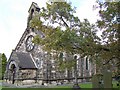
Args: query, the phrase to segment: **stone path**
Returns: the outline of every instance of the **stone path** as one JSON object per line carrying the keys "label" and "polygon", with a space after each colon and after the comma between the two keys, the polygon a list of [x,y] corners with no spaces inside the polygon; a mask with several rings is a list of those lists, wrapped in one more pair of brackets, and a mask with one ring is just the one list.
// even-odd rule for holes
{"label": "stone path", "polygon": [[[48,86],[36,84],[30,85],[22,85],[16,86],[18,85],[11,84],[4,82],[0,82],[0,86],[12,88],[53,88],[57,86],[55,85],[48,85]],[[60,86],[72,86],[74,84],[64,84],[62,85],[57,85]]]}

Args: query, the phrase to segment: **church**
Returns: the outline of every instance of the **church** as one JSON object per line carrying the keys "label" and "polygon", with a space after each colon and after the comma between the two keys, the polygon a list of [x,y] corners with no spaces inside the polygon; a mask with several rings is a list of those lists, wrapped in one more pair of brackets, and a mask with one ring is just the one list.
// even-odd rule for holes
{"label": "church", "polygon": [[[38,83],[42,85],[46,83],[48,84],[59,83],[69,83],[67,82],[73,83],[75,79],[75,71],[74,69],[70,70],[65,69],[65,71],[64,72],[57,69],[58,66],[54,57],[53,58],[54,54],[52,53],[50,54],[42,50],[41,46],[34,43],[32,41],[34,37],[34,36],[39,35],[40,37],[44,37],[44,33],[40,31],[34,30],[34,28],[31,28],[30,24],[29,23],[32,19],[34,17],[38,16],[40,13],[40,9],[37,3],[33,2],[32,3],[28,11],[29,15],[28,16],[27,27],[24,32],[14,50],[12,51],[7,64],[4,78],[6,82],[19,85],[23,85],[28,84],[26,85]],[[91,79],[89,79],[96,71],[95,66],[96,65],[91,62],[90,62],[89,58],[85,57],[84,58],[80,58],[78,54],[77,61],[77,66],[76,64],[77,70],[77,74],[78,82],[88,81]],[[73,57],[67,54],[64,54],[64,58],[71,58]]]}

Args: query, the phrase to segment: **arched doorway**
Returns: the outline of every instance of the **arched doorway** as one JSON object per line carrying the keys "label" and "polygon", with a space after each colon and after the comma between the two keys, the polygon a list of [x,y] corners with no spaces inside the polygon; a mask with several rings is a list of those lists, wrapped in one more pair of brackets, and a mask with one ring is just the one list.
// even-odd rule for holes
{"label": "arched doorway", "polygon": [[15,64],[12,64],[10,69],[11,71],[11,75],[12,79],[11,77],[12,81],[12,85],[13,83],[14,85],[15,79],[16,68]]}

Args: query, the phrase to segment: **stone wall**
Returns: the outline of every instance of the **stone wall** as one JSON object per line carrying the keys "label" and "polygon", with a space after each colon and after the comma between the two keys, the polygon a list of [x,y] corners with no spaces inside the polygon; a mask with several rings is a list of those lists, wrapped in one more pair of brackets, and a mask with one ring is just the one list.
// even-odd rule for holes
{"label": "stone wall", "polygon": [[32,70],[28,69],[29,70],[20,70],[19,73],[19,78],[25,79],[34,78],[36,77],[36,70]]}

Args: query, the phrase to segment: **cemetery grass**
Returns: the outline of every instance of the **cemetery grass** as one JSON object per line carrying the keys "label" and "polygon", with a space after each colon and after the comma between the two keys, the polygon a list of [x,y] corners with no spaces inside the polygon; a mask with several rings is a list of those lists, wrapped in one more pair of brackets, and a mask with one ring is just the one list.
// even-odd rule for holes
{"label": "cemetery grass", "polygon": [[[82,83],[78,85],[82,88],[92,88],[92,84],[90,83]],[[55,88],[72,88],[74,86],[72,85],[70,86],[55,86]]]}
{"label": "cemetery grass", "polygon": [[[92,88],[92,83],[81,83],[78,85],[82,88]],[[54,86],[57,88],[72,88],[72,86]],[[118,88],[117,83],[117,81],[113,81],[112,84],[113,84],[113,88]]]}
{"label": "cemetery grass", "polygon": [[[118,88],[117,84],[118,82],[117,81],[113,81],[112,84],[113,84],[113,88]],[[120,84],[120,83],[119,82],[119,84]],[[119,87],[120,89],[120,86]]]}
{"label": "cemetery grass", "polygon": [[[56,88],[62,90],[66,89],[67,90],[72,90],[73,85],[62,85],[60,86],[55,86],[50,89],[52,90],[56,90]],[[81,83],[78,85],[82,88],[92,88],[92,83]],[[114,81],[111,83],[113,84],[113,88],[116,90],[115,88],[119,88],[118,87],[116,83],[118,82]],[[3,90],[5,89],[6,90],[5,88],[9,88],[10,87],[4,87],[0,86],[0,90],[3,88],[4,88]],[[44,88],[40,88],[42,89],[38,89],[41,90],[48,90]],[[13,88],[10,90],[15,90]],[[28,90],[33,90],[29,88]],[[35,90],[37,89],[38,90],[37,87]],[[22,90],[24,90],[23,88]],[[1,82],[1,81],[0,80],[0,82]],[[19,89],[19,88],[18,87],[18,89]],[[26,90],[26,89],[25,88],[25,90]]]}

